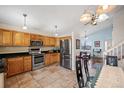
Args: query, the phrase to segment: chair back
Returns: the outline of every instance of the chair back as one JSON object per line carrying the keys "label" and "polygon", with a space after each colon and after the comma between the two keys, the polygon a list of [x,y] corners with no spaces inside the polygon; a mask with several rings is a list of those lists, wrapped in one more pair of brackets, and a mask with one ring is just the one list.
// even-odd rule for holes
{"label": "chair back", "polygon": [[77,57],[76,58],[76,69],[77,79],[79,87],[79,88],[83,88],[84,86],[84,81],[82,71],[81,58]]}
{"label": "chair back", "polygon": [[106,64],[112,66],[118,66],[118,63],[117,56],[106,56]]}

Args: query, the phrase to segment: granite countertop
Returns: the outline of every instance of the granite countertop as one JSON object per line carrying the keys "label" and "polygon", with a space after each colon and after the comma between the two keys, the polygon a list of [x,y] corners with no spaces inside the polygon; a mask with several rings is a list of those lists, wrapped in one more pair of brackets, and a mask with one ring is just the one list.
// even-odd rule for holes
{"label": "granite countertop", "polygon": [[7,54],[20,53],[28,53],[28,51],[0,51],[0,54]]}
{"label": "granite countertop", "polygon": [[18,52],[14,53],[10,53],[6,54],[8,53],[2,54],[0,54],[0,58],[10,58],[20,56],[27,56],[31,55],[27,52],[21,52],[17,53]]}

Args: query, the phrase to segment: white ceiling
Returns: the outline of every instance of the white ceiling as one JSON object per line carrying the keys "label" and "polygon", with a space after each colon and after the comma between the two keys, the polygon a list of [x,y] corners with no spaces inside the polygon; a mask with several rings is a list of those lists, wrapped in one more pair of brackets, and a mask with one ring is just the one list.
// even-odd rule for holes
{"label": "white ceiling", "polygon": [[[77,5],[70,5],[66,6],[62,5],[62,6],[51,5],[47,6],[48,5],[43,5],[37,6],[39,5],[25,6],[2,6],[1,4],[0,9],[0,23],[1,27],[7,27],[17,29],[21,31],[23,31],[21,28],[22,28],[24,19],[23,17],[23,13],[26,13],[28,15],[27,18],[27,23],[28,29],[24,32],[31,32],[40,34],[44,34],[49,35],[51,36],[55,34],[55,30],[54,26],[57,25],[58,27],[58,33],[61,37],[61,35],[69,34],[73,31],[77,31],[80,32],[82,28],[83,29],[89,29],[89,27],[86,27],[79,21],[80,17],[84,10],[85,9],[89,8],[93,10],[93,11],[95,10],[97,6],[93,6]],[[92,29],[98,27],[96,28],[100,27],[99,25],[95,27],[92,27]],[[110,23],[109,21],[108,23]]]}

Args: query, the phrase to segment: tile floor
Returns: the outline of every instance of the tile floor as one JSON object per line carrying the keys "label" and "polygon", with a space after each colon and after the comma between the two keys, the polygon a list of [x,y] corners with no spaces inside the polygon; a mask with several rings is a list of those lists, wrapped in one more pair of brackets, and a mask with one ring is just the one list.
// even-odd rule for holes
{"label": "tile floor", "polygon": [[42,68],[37,70],[24,73],[11,77],[7,79],[6,78],[5,87],[8,88],[69,88],[78,87],[76,81],[76,75],[75,71],[69,70],[59,66],[58,64],[54,64],[52,65],[51,65],[47,67]]}
{"label": "tile floor", "polygon": [[[71,70],[69,70],[59,66],[59,64],[55,64],[48,66],[37,70],[24,73],[8,78],[5,81],[5,87],[8,88],[75,88],[73,87],[77,88],[78,87],[77,82],[76,72]],[[92,62],[89,62],[89,72],[91,76],[94,76],[96,71],[96,70],[95,66],[96,67],[100,65],[101,67],[101,64],[97,63],[96,64],[92,64]],[[87,77],[84,77],[84,80],[86,80],[85,78]]]}

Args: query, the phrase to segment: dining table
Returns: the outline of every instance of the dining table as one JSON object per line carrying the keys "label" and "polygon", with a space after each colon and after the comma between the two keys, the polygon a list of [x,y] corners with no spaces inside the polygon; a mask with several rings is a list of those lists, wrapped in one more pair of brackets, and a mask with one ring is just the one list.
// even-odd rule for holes
{"label": "dining table", "polygon": [[97,79],[95,84],[95,88],[124,88],[124,72],[122,68],[120,67],[115,66],[103,65],[103,66],[100,72],[98,79]]}

